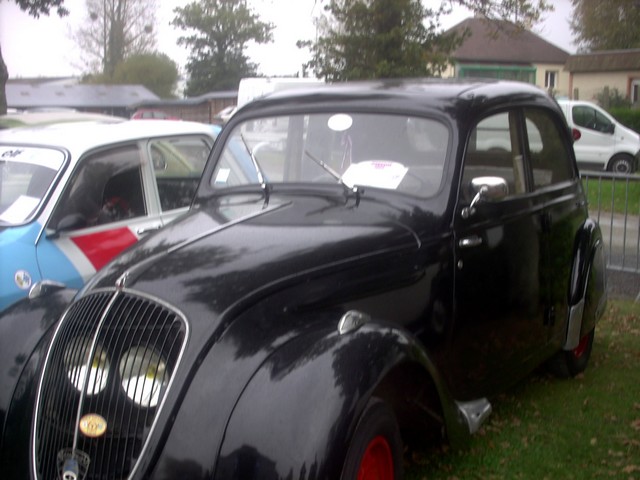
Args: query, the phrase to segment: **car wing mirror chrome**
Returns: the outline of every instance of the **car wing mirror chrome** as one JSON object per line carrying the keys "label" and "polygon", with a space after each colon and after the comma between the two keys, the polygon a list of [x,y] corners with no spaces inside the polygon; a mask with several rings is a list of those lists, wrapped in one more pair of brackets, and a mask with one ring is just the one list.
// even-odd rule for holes
{"label": "car wing mirror chrome", "polygon": [[34,284],[29,291],[28,296],[29,299],[32,300],[46,296],[51,294],[59,290],[66,288],[66,285],[62,283],[50,280],[42,280]]}
{"label": "car wing mirror chrome", "polygon": [[508,194],[508,185],[506,180],[501,177],[486,176],[473,178],[470,183],[471,188],[475,195],[468,207],[463,208],[461,214],[465,220],[475,213],[475,208],[478,203],[489,201],[497,201],[505,198]]}

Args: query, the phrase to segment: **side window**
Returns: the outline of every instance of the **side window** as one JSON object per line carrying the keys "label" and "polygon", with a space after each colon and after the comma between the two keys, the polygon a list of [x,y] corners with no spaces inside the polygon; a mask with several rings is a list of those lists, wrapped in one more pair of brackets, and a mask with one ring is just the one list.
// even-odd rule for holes
{"label": "side window", "polygon": [[195,193],[207,159],[211,149],[211,142],[203,137],[193,136],[179,137],[153,140],[148,143],[148,150],[153,166],[162,212],[190,206]]}
{"label": "side window", "polygon": [[612,131],[612,124],[607,117],[592,107],[586,106],[575,106],[572,110],[572,114],[574,123],[579,126],[600,132],[606,133]]}
{"label": "side window", "polygon": [[486,118],[480,121],[471,134],[464,162],[462,194],[469,203],[475,193],[470,189],[471,179],[484,176],[501,177],[507,181],[510,196],[526,192],[526,185],[522,151],[517,128],[518,117],[516,112],[504,112]]}
{"label": "side window", "polygon": [[533,172],[534,188],[538,189],[573,179],[574,174],[571,165],[569,152],[567,143],[550,113],[541,109],[526,109],[525,113],[526,123],[526,132],[530,156],[530,161]]}
{"label": "side window", "polygon": [[50,226],[62,230],[72,230],[106,224],[135,217],[145,216],[146,212],[141,175],[141,159],[139,149],[134,146],[126,146],[95,154],[81,161],[75,171],[53,214]]}

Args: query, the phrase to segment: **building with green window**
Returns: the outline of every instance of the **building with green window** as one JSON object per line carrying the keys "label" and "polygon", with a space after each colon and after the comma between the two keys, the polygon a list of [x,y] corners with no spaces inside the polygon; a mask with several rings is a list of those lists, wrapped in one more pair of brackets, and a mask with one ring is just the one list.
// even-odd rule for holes
{"label": "building with green window", "polygon": [[469,18],[454,26],[451,30],[467,31],[468,35],[463,44],[455,50],[452,56],[452,64],[443,76],[462,78],[495,78],[521,81],[537,85],[550,91],[555,95],[566,96],[569,92],[569,74],[563,68],[570,54],[530,31],[518,29],[514,24],[504,21],[493,21],[477,17]]}

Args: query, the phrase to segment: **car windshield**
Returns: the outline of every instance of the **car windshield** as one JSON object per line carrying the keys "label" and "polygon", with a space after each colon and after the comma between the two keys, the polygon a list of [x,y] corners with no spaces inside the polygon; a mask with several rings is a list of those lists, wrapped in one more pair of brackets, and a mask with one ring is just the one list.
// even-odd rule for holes
{"label": "car windshield", "polygon": [[268,184],[309,182],[331,184],[342,183],[351,188],[355,186],[382,188],[422,197],[434,196],[441,184],[450,135],[446,125],[434,119],[387,114],[334,112],[271,117],[248,121],[235,126],[227,139],[224,149],[211,179],[211,185],[217,189],[260,183]]}
{"label": "car windshield", "polygon": [[13,146],[0,146],[0,226],[13,226],[23,224],[31,220],[37,211],[57,174],[64,164],[65,156],[61,151],[44,148],[21,147]]}

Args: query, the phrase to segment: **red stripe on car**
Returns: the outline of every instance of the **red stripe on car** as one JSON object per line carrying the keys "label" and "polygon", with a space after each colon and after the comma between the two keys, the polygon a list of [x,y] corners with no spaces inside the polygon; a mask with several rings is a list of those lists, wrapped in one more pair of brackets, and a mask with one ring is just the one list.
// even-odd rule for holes
{"label": "red stripe on car", "polygon": [[96,270],[98,270],[108,263],[111,259],[128,247],[137,242],[137,237],[126,227],[106,231],[84,235],[72,237],[73,241],[89,260]]}

